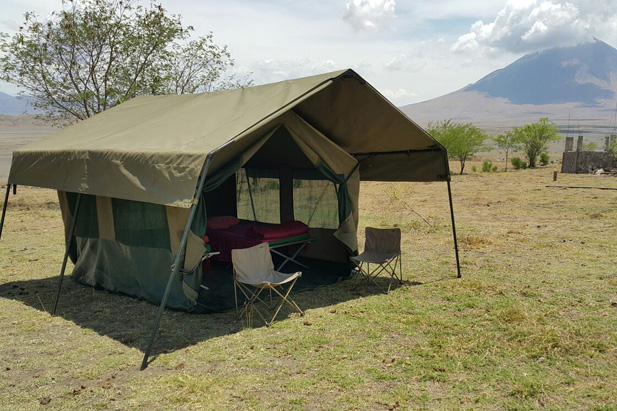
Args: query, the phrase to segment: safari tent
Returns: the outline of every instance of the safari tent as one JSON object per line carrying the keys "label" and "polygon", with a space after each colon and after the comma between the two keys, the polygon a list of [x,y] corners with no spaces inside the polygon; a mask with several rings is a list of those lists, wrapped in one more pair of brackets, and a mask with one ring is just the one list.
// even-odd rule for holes
{"label": "safari tent", "polygon": [[446,150],[351,69],[243,89],[200,94],[138,97],[14,152],[6,194],[17,184],[57,189],[66,230],[67,245],[58,288],[58,297],[68,256],[74,263],[73,277],[80,282],[120,292],[160,304],[144,366],[164,307],[197,312],[216,310],[207,301],[213,285],[204,284],[207,268],[201,259],[218,248],[204,239],[215,234],[214,222],[228,220],[266,223],[276,231],[277,226],[299,222],[306,227],[310,245],[301,249],[296,261],[322,269],[348,273],[349,256],[357,253],[358,200],[360,181],[444,181],[450,184]]}

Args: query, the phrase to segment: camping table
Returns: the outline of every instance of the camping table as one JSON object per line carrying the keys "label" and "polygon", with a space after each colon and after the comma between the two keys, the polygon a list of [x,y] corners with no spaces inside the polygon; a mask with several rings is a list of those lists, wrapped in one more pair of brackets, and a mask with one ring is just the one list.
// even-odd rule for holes
{"label": "camping table", "polygon": [[[270,250],[271,252],[280,256],[284,258],[284,261],[280,264],[276,270],[280,271],[283,266],[288,262],[292,262],[304,268],[309,269],[309,267],[295,259],[298,255],[306,246],[312,242],[311,238],[306,234],[296,236],[287,238],[280,240],[269,242]],[[299,245],[295,252],[290,256],[286,255],[276,249],[289,246],[293,246],[295,245]]]}

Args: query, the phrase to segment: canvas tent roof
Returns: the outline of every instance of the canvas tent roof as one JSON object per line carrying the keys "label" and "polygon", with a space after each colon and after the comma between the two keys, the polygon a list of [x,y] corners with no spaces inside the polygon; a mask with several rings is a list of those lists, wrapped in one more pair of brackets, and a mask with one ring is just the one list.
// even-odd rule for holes
{"label": "canvas tent roof", "polygon": [[403,181],[425,181],[446,180],[448,175],[445,149],[395,107],[351,69],[309,77],[253,87],[204,94],[138,97],[82,122],[62,130],[48,138],[33,143],[15,151],[8,183],[35,186],[67,191],[189,208],[202,169],[208,154],[217,151],[208,170],[209,175],[254,145],[265,135],[279,125],[285,114],[291,111],[359,161],[362,180]]}

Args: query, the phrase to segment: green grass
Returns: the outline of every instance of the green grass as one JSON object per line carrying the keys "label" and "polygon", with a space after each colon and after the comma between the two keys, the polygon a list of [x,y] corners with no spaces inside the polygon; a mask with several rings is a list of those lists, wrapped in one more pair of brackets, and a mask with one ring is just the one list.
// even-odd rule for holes
{"label": "green grass", "polygon": [[[365,226],[400,226],[404,235],[404,272],[408,284],[383,295],[368,287],[355,288],[348,282],[296,295],[295,300],[307,311],[304,317],[286,312],[269,328],[242,329],[234,314],[198,315],[169,311],[164,314],[150,367],[141,373],[139,367],[157,307],[129,298],[65,281],[57,317],[50,317],[63,250],[61,217],[52,191],[23,188],[10,200],[7,223],[0,245],[0,408],[17,410],[44,407],[51,409],[379,409],[439,408],[444,409],[617,409],[617,246],[613,240],[617,229],[617,191],[550,189],[552,168],[454,177],[453,186],[463,279],[456,279],[446,188],[444,183],[391,184],[362,184],[360,234]],[[617,186],[617,180],[593,176],[559,175],[559,185]]]}

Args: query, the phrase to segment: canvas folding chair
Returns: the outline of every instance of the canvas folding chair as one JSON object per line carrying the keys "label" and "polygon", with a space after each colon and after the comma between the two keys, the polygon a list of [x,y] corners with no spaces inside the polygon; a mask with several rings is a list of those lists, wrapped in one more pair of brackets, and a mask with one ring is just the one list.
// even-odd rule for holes
{"label": "canvas folding chair", "polygon": [[[234,291],[236,310],[240,318],[246,320],[246,325],[250,327],[252,323],[253,312],[257,313],[267,326],[271,325],[285,303],[304,316],[304,313],[289,295],[297,280],[303,274],[299,272],[288,274],[275,271],[268,243],[263,243],[253,247],[242,249],[235,249],[231,250],[233,269]],[[275,312],[272,318],[268,321],[258,306],[265,306]],[[245,301],[241,311],[238,305],[238,288],[244,296]],[[268,291],[269,297],[269,304],[261,298],[264,291]]]}
{"label": "canvas folding chair", "polygon": [[[385,291],[376,280],[377,276],[383,273],[387,274],[394,280],[403,285],[401,257],[401,233],[400,228],[382,229],[366,227],[365,234],[366,239],[364,251],[358,256],[351,257],[351,261],[355,263],[359,272],[362,276],[362,282],[371,282],[381,290],[387,293],[392,285],[392,281]],[[372,263],[374,268],[370,267]]]}

